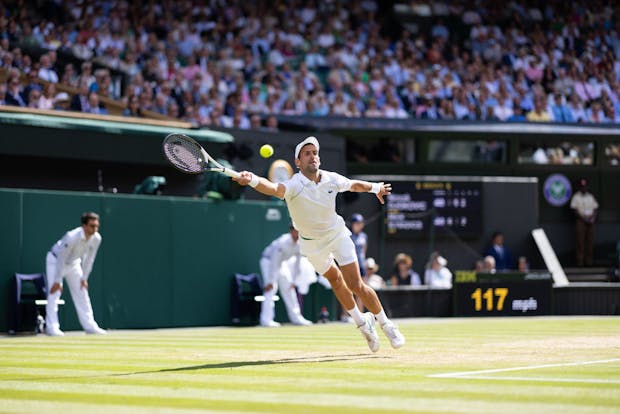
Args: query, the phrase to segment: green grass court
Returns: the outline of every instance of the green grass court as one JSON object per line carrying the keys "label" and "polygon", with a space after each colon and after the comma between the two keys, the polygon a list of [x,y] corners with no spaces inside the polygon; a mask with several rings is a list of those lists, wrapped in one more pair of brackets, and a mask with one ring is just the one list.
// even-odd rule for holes
{"label": "green grass court", "polygon": [[397,321],[409,341],[403,349],[393,350],[383,335],[381,348],[377,354],[370,353],[362,337],[352,325],[337,323],[307,327],[285,326],[277,329],[257,328],[203,328],[135,331],[112,331],[108,336],[91,336],[76,332],[60,338],[40,336],[0,337],[0,413],[190,413],[201,412],[244,413],[472,413],[620,413],[620,317],[545,317],[541,318],[429,319],[410,319]]}

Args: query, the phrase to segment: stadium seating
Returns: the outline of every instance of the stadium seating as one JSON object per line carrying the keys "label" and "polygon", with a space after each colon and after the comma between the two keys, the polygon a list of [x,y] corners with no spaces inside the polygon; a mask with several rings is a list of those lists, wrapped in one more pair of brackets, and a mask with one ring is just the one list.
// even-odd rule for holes
{"label": "stadium seating", "polygon": [[[0,68],[19,71],[23,84],[22,97],[30,107],[39,104],[28,102],[26,73],[37,71],[39,87],[55,82],[57,91],[75,97],[79,92],[79,82],[86,80],[89,92],[96,92],[99,103],[109,114],[147,117],[154,119],[181,119],[197,126],[264,128],[268,115],[365,116],[450,120],[620,123],[620,68],[618,57],[620,46],[611,7],[594,10],[584,7],[571,8],[559,1],[546,3],[544,8],[518,1],[501,8],[489,0],[452,3],[432,2],[406,6],[367,0],[348,8],[345,1],[305,3],[299,8],[276,8],[256,14],[251,7],[237,4],[200,8],[200,3],[186,2],[172,12],[173,21],[162,23],[163,10],[154,4],[127,4],[113,10],[104,3],[96,6],[99,12],[91,28],[81,10],[58,4],[51,15],[17,13],[0,5],[0,9],[16,24],[4,29],[0,50]],[[126,107],[132,97],[139,97],[139,112]],[[249,123],[253,114],[261,116],[259,123]],[[121,30],[121,21],[136,30]],[[370,112],[371,101],[377,104]]]}

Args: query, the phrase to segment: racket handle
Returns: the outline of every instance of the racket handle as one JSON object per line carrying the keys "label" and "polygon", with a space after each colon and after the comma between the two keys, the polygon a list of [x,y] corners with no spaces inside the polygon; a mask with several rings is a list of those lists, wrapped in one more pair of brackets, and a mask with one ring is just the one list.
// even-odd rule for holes
{"label": "racket handle", "polygon": [[221,172],[226,175],[233,178],[237,178],[241,175],[239,173],[233,170],[223,167],[222,168]]}

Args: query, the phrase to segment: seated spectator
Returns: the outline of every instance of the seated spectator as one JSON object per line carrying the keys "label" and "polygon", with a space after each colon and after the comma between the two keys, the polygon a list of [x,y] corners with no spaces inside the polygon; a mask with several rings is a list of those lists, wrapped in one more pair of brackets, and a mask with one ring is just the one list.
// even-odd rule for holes
{"label": "seated spectator", "polygon": [[517,270],[520,272],[525,272],[523,273],[529,272],[529,264],[526,257],[522,256],[521,255],[518,259],[517,264]]}
{"label": "seated spectator", "polygon": [[545,147],[543,146],[537,146],[532,155],[532,162],[536,163],[537,164],[548,164],[550,161]]}
{"label": "seated spectator", "polygon": [[60,83],[66,86],[74,87],[78,87],[78,77],[75,71],[74,65],[70,63],[65,65],[64,71],[61,78]]}
{"label": "seated spectator", "polygon": [[577,74],[578,79],[574,84],[574,91],[581,101],[586,103],[598,97],[597,91],[595,89],[594,85],[589,82],[588,76],[585,72],[581,72]]}
{"label": "seated spectator", "polygon": [[92,72],[92,64],[90,61],[86,61],[81,64],[81,72],[78,78],[77,83],[78,81],[78,86],[81,87],[81,81],[83,80],[87,83],[87,87],[91,88],[90,87],[91,84],[95,83],[96,79]]}
{"label": "seated spectator", "polygon": [[485,256],[492,256],[495,260],[495,269],[499,271],[514,269],[515,264],[514,262],[514,258],[511,252],[508,248],[504,246],[504,234],[498,231],[493,233],[492,237],[491,244],[485,252]]}
{"label": "seated spectator", "polygon": [[418,273],[412,269],[412,259],[410,255],[404,253],[400,253],[395,256],[394,263],[393,272],[390,278],[390,285],[395,286],[403,286],[412,285],[417,286],[421,285],[421,279]]}
{"label": "seated spectator", "polygon": [[139,117],[143,117],[142,111],[140,105],[140,99],[138,95],[131,95],[128,100],[127,105],[123,112],[123,116]]}
{"label": "seated spectator", "polygon": [[256,114],[255,114],[250,117],[250,128],[253,129],[260,129],[262,126],[261,122],[262,122],[260,115]]}
{"label": "seated spectator", "polygon": [[43,88],[43,92],[40,97],[37,103],[37,107],[40,109],[45,109],[49,110],[53,109],[55,96],[56,95],[55,84],[49,83]]}
{"label": "seated spectator", "polygon": [[[168,116],[175,119],[180,117],[180,114],[179,107],[175,100],[171,100],[168,104],[167,111]],[[140,114],[142,114],[142,108],[140,108]]]}
{"label": "seated spectator", "polygon": [[245,129],[250,129],[250,121],[244,113],[240,108],[237,108],[234,113],[233,116],[233,121],[232,119],[233,124],[232,127],[234,128]]}
{"label": "seated spectator", "polygon": [[22,94],[23,90],[19,79],[19,75],[9,75],[7,82],[7,88],[5,98],[7,105],[26,107],[27,105],[26,100]]}
{"label": "seated spectator", "polygon": [[313,100],[311,101],[312,105],[312,112],[309,111],[309,115],[320,116],[324,116],[329,114],[330,109],[329,104],[326,97],[324,91],[319,91],[321,92],[316,93]]}
{"label": "seated spectator", "polygon": [[620,123],[620,115],[615,109],[613,104],[609,104],[604,107],[604,115],[608,122],[615,123]]}
{"label": "seated spectator", "polygon": [[400,107],[396,99],[389,98],[386,103],[384,108],[383,115],[387,118],[407,118],[409,117],[406,111]]}
{"label": "seated spectator", "polygon": [[6,105],[6,94],[7,88],[6,84],[2,83],[0,83],[0,106]]}
{"label": "seated spectator", "polygon": [[70,99],[69,95],[65,92],[61,92],[55,95],[53,109],[58,110],[60,110],[69,111]]}
{"label": "seated spectator", "polygon": [[563,97],[561,94],[557,93],[554,96],[554,100],[551,106],[551,116],[553,121],[558,122],[574,122],[573,115],[572,111],[569,108],[563,101]]}
{"label": "seated spectator", "polygon": [[335,94],[333,102],[330,105],[330,110],[329,114],[336,116],[344,116],[347,111],[347,105],[343,95],[341,91],[339,91]]}
{"label": "seated spectator", "polygon": [[107,115],[108,112],[104,105],[100,102],[98,94],[94,92],[90,92],[88,96],[88,108],[89,108],[87,112],[94,114]]}
{"label": "seated spectator", "polygon": [[319,45],[316,43],[312,43],[310,51],[306,54],[304,58],[304,62],[306,66],[309,70],[325,70],[327,67],[327,62],[324,55],[320,53],[319,49]]}
{"label": "seated spectator", "polygon": [[346,117],[357,118],[361,117],[362,115],[354,100],[350,100],[347,104],[347,108],[344,114]]}
{"label": "seated spectator", "polygon": [[429,259],[424,276],[424,283],[428,286],[434,288],[452,288],[452,274],[447,267],[447,260],[438,253],[434,252]]}
{"label": "seated spectator", "polygon": [[384,288],[387,285],[383,277],[377,273],[379,269],[379,265],[376,262],[371,256],[366,259],[366,270],[367,272],[363,279],[366,283],[376,290]]}
{"label": "seated spectator", "polygon": [[474,269],[473,269],[476,273],[480,272],[484,272],[485,268],[485,264],[484,259],[478,259],[480,260],[476,260],[474,264]]}
{"label": "seated spectator", "polygon": [[507,121],[512,122],[521,122],[526,121],[526,117],[523,110],[520,106],[516,106],[513,110],[513,114],[512,115],[508,117]]}
{"label": "seated spectator", "polygon": [[28,98],[28,108],[40,109],[39,108],[39,102],[42,95],[41,91],[37,89],[31,89]]}
{"label": "seated spectator", "polygon": [[51,60],[49,54],[43,54],[40,58],[40,68],[38,72],[38,77],[43,80],[53,83],[58,83],[59,79],[58,75],[53,68]]}
{"label": "seated spectator", "polygon": [[272,132],[278,132],[278,119],[273,115],[269,115],[266,120],[266,123],[265,130]]}
{"label": "seated spectator", "polygon": [[586,109],[586,118],[588,122],[597,123],[604,123],[609,122],[602,108],[600,101],[596,100],[593,101],[588,109]]}
{"label": "seated spectator", "polygon": [[511,119],[515,114],[513,108],[511,100],[505,100],[500,103],[496,106],[493,107],[493,114],[496,119],[502,121],[515,120]]}
{"label": "seated spectator", "polygon": [[495,261],[495,257],[488,255],[490,256],[485,256],[483,260],[483,265],[482,272],[487,273],[496,273]]}
{"label": "seated spectator", "polygon": [[87,78],[82,78],[79,82],[79,88],[78,93],[74,95],[71,101],[70,105],[70,109],[74,111],[83,112],[90,112],[89,99],[89,86]]}
{"label": "seated spectator", "polygon": [[25,87],[23,87],[23,91],[22,96],[26,98],[30,95],[30,91],[33,89],[37,89],[38,91],[42,91],[43,87],[38,77],[36,70],[31,70],[27,75],[27,82]]}
{"label": "seated spectator", "polygon": [[542,97],[536,97],[534,101],[534,109],[526,114],[526,119],[531,122],[548,122],[552,120],[544,105],[544,101]]}
{"label": "seated spectator", "polygon": [[383,111],[382,111],[377,107],[377,103],[375,99],[370,99],[368,103],[368,107],[364,113],[364,117],[371,118],[382,117],[384,116]]}

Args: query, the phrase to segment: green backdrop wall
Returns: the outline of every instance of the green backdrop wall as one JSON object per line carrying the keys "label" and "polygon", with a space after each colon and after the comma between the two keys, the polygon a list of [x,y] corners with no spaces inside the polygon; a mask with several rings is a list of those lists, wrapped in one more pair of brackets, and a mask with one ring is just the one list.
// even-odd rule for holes
{"label": "green backdrop wall", "polygon": [[[30,273],[44,272],[46,251],[68,230],[78,226],[81,213],[90,209],[101,215],[101,232],[103,239],[90,280],[90,292],[96,319],[104,328],[140,328],[221,325],[230,324],[230,282],[233,274],[259,272],[258,261],[262,249],[273,239],[287,230],[289,219],[284,203],[277,201],[225,201],[217,202],[186,198],[0,189],[0,311],[6,315],[9,280],[15,272]],[[80,329],[70,296],[67,290],[62,297],[68,302],[61,309],[60,318],[62,329]],[[317,298],[309,298],[306,308],[316,313]],[[7,331],[7,317],[0,319],[0,331]],[[323,292],[322,298],[334,305],[329,292]]]}

